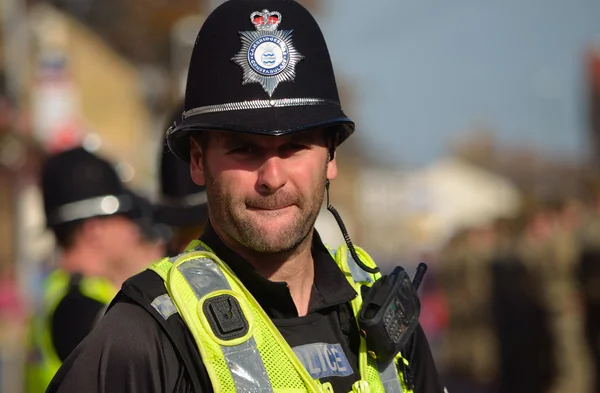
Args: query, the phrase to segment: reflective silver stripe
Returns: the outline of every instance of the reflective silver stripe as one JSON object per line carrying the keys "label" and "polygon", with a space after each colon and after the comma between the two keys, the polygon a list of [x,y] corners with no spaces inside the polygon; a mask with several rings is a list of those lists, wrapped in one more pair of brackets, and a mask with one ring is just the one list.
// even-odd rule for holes
{"label": "reflective silver stripe", "polygon": [[209,252],[211,251],[207,249],[201,244],[189,251],[185,251],[179,254],[172,257],[169,257],[168,260],[169,262],[174,263],[180,258],[189,252]]}
{"label": "reflective silver stripe", "polygon": [[210,252],[210,250],[206,249],[203,245],[202,243],[200,244],[196,247],[195,246],[194,251]]}
{"label": "reflective silver stripe", "polygon": [[254,392],[269,393],[273,392],[271,384],[253,336],[252,338],[245,342],[236,346],[221,346],[223,352],[235,384],[237,392]]}
{"label": "reflective silver stripe", "polygon": [[395,361],[391,361],[387,366],[379,365],[377,366],[384,369],[379,371],[379,376],[384,388],[385,393],[402,393],[403,391],[400,383],[398,371],[397,370]]}
{"label": "reflective silver stripe", "polygon": [[336,258],[337,250],[329,247],[327,247],[328,250],[334,259]]}
{"label": "reflective silver stripe", "polygon": [[257,109],[264,109],[282,107],[307,106],[328,105],[340,106],[339,102],[331,100],[316,98],[282,98],[284,99],[264,100],[255,100],[221,104],[205,106],[194,108],[184,112],[182,117],[186,119],[192,116],[209,113]]}
{"label": "reflective silver stripe", "polygon": [[361,282],[373,283],[373,280],[370,274],[362,269],[354,260],[349,250],[347,256],[347,263],[351,273],[353,280],[358,283]]}
{"label": "reflective silver stripe", "polygon": [[[269,393],[273,392],[269,378],[255,341],[252,336],[247,342],[232,346],[220,346],[228,365],[231,375],[236,387],[236,392],[259,392]],[[177,267],[194,292],[198,300],[211,293],[218,290],[232,290],[219,266],[209,258],[198,258],[183,263]]]}
{"label": "reflective silver stripe", "polygon": [[48,225],[56,225],[82,219],[100,216],[112,215],[113,214],[130,210],[133,206],[133,199],[127,195],[118,196],[112,195],[105,195],[70,203],[60,206],[49,215]]}
{"label": "reflective silver stripe", "polygon": [[220,290],[232,290],[224,275],[218,265],[209,258],[197,258],[188,261],[178,266],[178,269],[184,277],[194,292],[198,300],[212,292]]}
{"label": "reflective silver stripe", "polygon": [[168,294],[164,294],[155,298],[151,304],[154,309],[166,320],[171,316],[177,313],[178,311],[171,298]]}

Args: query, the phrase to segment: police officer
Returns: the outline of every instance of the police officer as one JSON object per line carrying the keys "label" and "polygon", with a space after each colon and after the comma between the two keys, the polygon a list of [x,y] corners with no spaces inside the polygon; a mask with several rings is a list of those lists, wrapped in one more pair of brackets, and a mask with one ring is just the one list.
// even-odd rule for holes
{"label": "police officer", "polygon": [[146,252],[150,249],[144,242],[140,225],[147,224],[148,210],[144,211],[139,198],[125,189],[109,162],[81,148],[75,148],[50,157],[43,167],[42,180],[43,199],[47,225],[53,232],[61,253],[58,267],[45,280],[42,307],[32,320],[31,333],[31,347],[28,361],[27,392],[44,392],[50,381],[61,364],[93,327],[125,278],[141,270],[141,263],[149,263],[154,256]]}
{"label": "police officer", "polygon": [[[167,255],[175,255],[183,251],[190,242],[200,236],[208,220],[207,201],[205,187],[200,186],[193,182],[190,176],[190,166],[176,157],[164,143],[160,159],[160,202],[156,208],[155,217],[156,223],[166,225],[170,228],[171,235],[167,250]],[[177,107],[167,128],[171,125],[175,125],[181,122],[183,111],[183,104]]]}
{"label": "police officer", "polygon": [[[361,334],[356,321],[363,302],[389,281],[376,281],[380,275],[367,253],[349,242],[336,250],[326,249],[314,227],[329,182],[337,176],[335,149],[354,131],[354,124],[341,110],[333,71],[325,41],[313,17],[298,2],[283,0],[231,0],[218,7],[206,20],[196,40],[188,76],[183,122],[166,134],[172,152],[190,164],[192,179],[207,188],[209,223],[200,239],[191,243],[183,254],[162,260],[125,283],[117,299],[98,326],[65,363],[52,382],[48,392],[295,392],[443,392],[426,338],[418,323],[406,344],[389,359],[367,344],[386,336]],[[387,327],[396,334],[404,320],[394,319]]]}

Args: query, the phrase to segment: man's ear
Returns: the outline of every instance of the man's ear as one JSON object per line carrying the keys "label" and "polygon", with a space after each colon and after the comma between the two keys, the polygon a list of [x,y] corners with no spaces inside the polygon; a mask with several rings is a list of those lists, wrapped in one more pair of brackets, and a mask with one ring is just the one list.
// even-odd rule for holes
{"label": "man's ear", "polygon": [[330,149],[328,153],[329,160],[327,166],[327,178],[328,180],[332,180],[336,178],[338,173],[335,149]]}
{"label": "man's ear", "polygon": [[190,137],[190,171],[192,180],[199,186],[205,186],[205,180],[203,162],[203,152],[201,147],[196,138]]}

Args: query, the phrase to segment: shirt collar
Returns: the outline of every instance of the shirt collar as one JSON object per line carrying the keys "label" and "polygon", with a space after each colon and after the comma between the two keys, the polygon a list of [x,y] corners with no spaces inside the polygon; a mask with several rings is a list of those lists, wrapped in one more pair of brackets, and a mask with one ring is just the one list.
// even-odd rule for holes
{"label": "shirt collar", "polygon": [[[286,282],[273,282],[259,275],[250,264],[223,243],[209,223],[200,238],[207,246],[211,248],[218,257],[228,265],[271,318],[287,318],[298,317],[298,313]],[[315,265],[315,276],[309,303],[309,315],[325,308],[349,302],[357,296],[356,292],[339,268],[321,239],[316,230],[313,231],[312,254]]]}

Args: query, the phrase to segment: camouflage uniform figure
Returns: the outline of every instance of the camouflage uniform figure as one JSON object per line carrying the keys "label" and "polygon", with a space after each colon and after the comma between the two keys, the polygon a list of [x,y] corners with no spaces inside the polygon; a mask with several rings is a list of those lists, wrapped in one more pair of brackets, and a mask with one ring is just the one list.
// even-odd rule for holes
{"label": "camouflage uniform figure", "polygon": [[582,295],[585,332],[586,341],[591,353],[592,359],[592,368],[595,379],[593,392],[600,392],[600,217],[596,214],[589,214],[584,224],[580,233],[581,237],[581,252],[578,269],[578,276]]}
{"label": "camouflage uniform figure", "polygon": [[478,230],[468,230],[456,236],[443,253],[439,264],[441,282],[443,286],[448,305],[449,323],[441,349],[442,366],[449,380],[448,387],[450,391],[455,390],[486,392],[490,390],[497,376],[497,348],[493,329],[490,303],[491,273],[491,263],[493,248],[493,229],[487,228]]}
{"label": "camouflage uniform figure", "polygon": [[549,205],[537,214],[529,225],[529,234],[523,238],[519,251],[526,268],[540,282],[542,300],[549,316],[549,325],[553,343],[553,358],[556,365],[556,373],[551,392],[588,392],[590,385],[589,364],[587,352],[583,337],[583,321],[575,276],[579,252],[579,247],[576,229],[565,221],[565,206]]}

